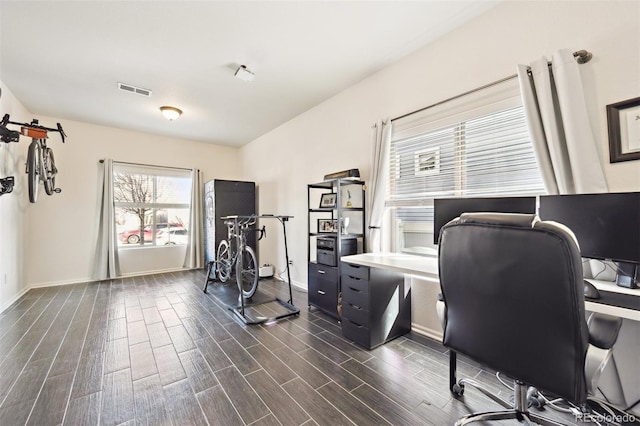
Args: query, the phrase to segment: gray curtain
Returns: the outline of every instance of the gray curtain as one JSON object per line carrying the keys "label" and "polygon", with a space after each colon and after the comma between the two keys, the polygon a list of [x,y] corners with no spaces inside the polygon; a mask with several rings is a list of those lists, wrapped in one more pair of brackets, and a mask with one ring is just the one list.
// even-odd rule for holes
{"label": "gray curtain", "polygon": [[371,165],[372,175],[371,179],[368,185],[368,210],[367,208],[368,223],[366,251],[370,253],[378,253],[388,248],[383,247],[382,229],[382,225],[385,208],[389,168],[389,149],[392,126],[391,122],[388,118],[386,121],[381,121],[375,124],[372,129],[372,144],[373,148]]}
{"label": "gray curtain", "polygon": [[579,68],[570,50],[563,49],[554,53],[552,57],[552,63],[550,67],[547,58],[543,57],[529,65],[517,65],[519,83],[530,134],[548,194],[563,194],[601,192],[607,192],[607,186],[598,155],[596,142],[589,121]]}
{"label": "gray curtain", "polygon": [[101,193],[101,205],[98,219],[99,221],[96,262],[97,272],[97,278],[100,280],[110,279],[118,277],[120,273],[118,255],[117,238],[115,222],[115,208],[113,200],[113,160],[109,159],[105,159],[101,166],[101,179],[99,186]]}
{"label": "gray curtain", "polygon": [[203,266],[203,255],[202,251],[203,243],[202,230],[203,222],[202,207],[203,189],[201,174],[198,169],[191,169],[192,186],[191,193],[191,202],[188,241],[184,264],[184,268],[199,268]]}

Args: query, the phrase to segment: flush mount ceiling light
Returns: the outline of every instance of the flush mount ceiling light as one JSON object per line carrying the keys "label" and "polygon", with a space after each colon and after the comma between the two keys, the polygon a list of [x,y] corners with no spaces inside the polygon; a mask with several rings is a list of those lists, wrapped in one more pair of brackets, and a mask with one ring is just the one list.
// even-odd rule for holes
{"label": "flush mount ceiling light", "polygon": [[164,117],[169,120],[172,121],[176,119],[181,116],[182,112],[183,111],[175,107],[167,106],[161,106],[160,110]]}
{"label": "flush mount ceiling light", "polygon": [[235,77],[239,79],[244,81],[249,82],[253,81],[255,75],[252,71],[248,70],[246,66],[244,65],[240,65],[236,71],[235,73]]}

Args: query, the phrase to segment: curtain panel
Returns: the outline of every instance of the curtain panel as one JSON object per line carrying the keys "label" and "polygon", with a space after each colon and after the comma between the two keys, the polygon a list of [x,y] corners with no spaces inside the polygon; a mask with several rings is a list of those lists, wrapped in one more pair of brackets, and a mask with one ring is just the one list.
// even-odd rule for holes
{"label": "curtain panel", "polygon": [[553,53],[551,66],[545,56],[527,65],[518,65],[517,71],[528,127],[548,194],[561,194],[607,192],[607,186],[598,155],[596,142],[590,123],[578,64],[569,50],[565,49]]}
{"label": "curtain panel", "polygon": [[115,222],[115,208],[113,198],[114,187],[113,186],[113,160],[109,159],[105,159],[102,164],[101,177],[99,184],[99,190],[101,193],[101,204],[98,217],[99,225],[96,258],[96,274],[98,280],[103,280],[116,278],[120,275],[120,271],[118,255],[117,238]]}
{"label": "curtain panel", "polygon": [[389,148],[391,137],[392,124],[390,119],[382,120],[373,126],[371,135],[373,148],[371,162],[372,177],[369,184],[368,211],[368,221],[366,252],[373,253],[384,251],[382,233],[382,225],[384,214],[387,189],[389,174]]}

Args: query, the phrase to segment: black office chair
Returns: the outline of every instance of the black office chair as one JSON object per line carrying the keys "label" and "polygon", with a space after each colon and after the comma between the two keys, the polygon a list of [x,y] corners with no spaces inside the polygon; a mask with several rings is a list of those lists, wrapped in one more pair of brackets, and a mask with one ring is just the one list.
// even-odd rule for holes
{"label": "black office chair", "polygon": [[[562,424],[528,410],[530,399],[536,395],[535,387],[572,403],[586,411],[587,392],[593,385],[617,336],[621,321],[615,317],[599,316],[590,319],[593,330],[591,340],[605,350],[603,357],[589,368],[593,374],[588,380],[585,375],[585,363],[590,336],[585,315],[582,266],[579,248],[570,230],[560,224],[540,221],[536,215],[485,213],[467,213],[452,221],[441,230],[439,246],[439,276],[445,310],[440,309],[444,317],[444,345],[451,350],[451,387],[453,392],[462,395],[465,384],[473,385],[509,410],[471,414],[460,419],[457,424],[461,425],[476,421],[512,419],[527,419],[540,424],[556,425]],[[455,353],[461,353],[489,368],[514,378],[514,401],[509,403],[485,390],[471,379],[465,379],[455,382]]]}

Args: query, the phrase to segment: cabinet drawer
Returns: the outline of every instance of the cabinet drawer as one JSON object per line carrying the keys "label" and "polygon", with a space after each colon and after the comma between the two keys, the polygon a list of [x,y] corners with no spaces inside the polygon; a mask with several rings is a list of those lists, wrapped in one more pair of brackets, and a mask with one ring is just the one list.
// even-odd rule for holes
{"label": "cabinet drawer", "polygon": [[342,282],[341,280],[343,291],[345,287],[350,288],[355,291],[360,292],[369,293],[369,281],[364,279],[356,278],[343,274],[342,277]]}
{"label": "cabinet drawer", "polygon": [[369,319],[369,311],[364,308],[343,301],[342,306],[342,313],[343,319],[345,318],[357,324],[368,327],[370,326]]}
{"label": "cabinet drawer", "polygon": [[309,274],[310,276],[314,275],[321,279],[322,279],[338,283],[338,272],[336,267],[332,267],[313,263],[309,263]]}
{"label": "cabinet drawer", "polygon": [[356,278],[360,278],[365,280],[369,280],[369,267],[347,263],[342,263],[342,274],[350,276]]}
{"label": "cabinet drawer", "polygon": [[370,341],[370,332],[369,328],[345,318],[343,318],[342,325],[342,332],[343,336],[367,348],[371,348]]}
{"label": "cabinet drawer", "polygon": [[342,297],[343,303],[349,303],[355,305],[364,309],[369,310],[369,298],[368,287],[366,291],[360,289],[356,286],[345,282],[347,280],[343,280],[342,287]]}

